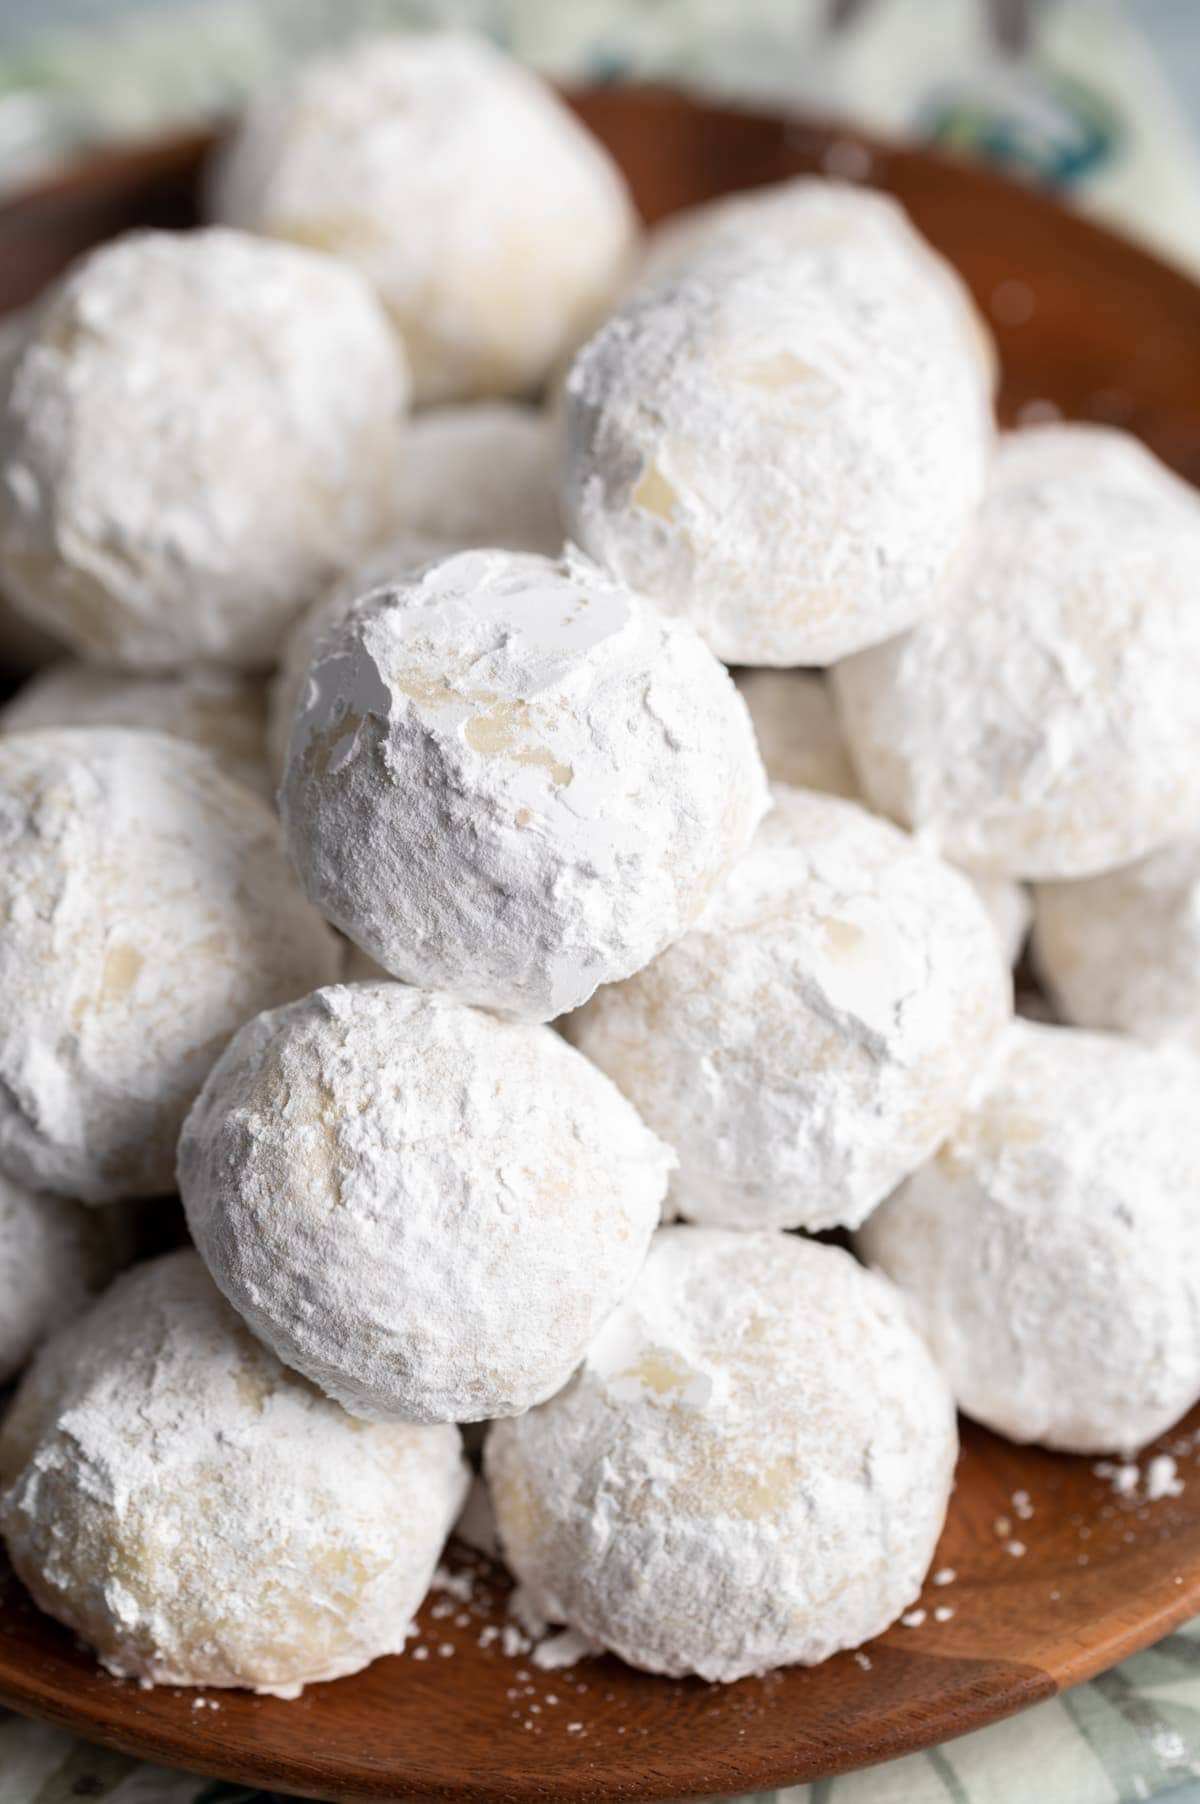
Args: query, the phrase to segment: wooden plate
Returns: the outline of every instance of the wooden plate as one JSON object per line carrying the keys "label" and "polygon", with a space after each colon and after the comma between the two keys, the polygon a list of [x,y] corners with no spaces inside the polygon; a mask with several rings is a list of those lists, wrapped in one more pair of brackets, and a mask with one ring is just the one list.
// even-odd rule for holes
{"label": "wooden plate", "polygon": [[[968,1426],[950,1519],[936,1563],[956,1577],[926,1591],[924,1621],[895,1628],[861,1653],[723,1688],[655,1680],[604,1659],[549,1673],[502,1645],[504,1580],[463,1553],[451,1558],[462,1594],[434,1592],[421,1614],[419,1640],[402,1655],[287,1704],[238,1693],[145,1692],[100,1674],[86,1651],[31,1607],[10,1575],[0,1577],[0,1700],[122,1750],[221,1777],[328,1799],[656,1799],[788,1785],[899,1755],[990,1722],[1093,1675],[1200,1610],[1200,1410],[1162,1444],[1174,1452],[1185,1487],[1177,1497],[1118,1496],[1091,1463],[1014,1448]],[[1200,291],[1180,274],[1029,191],[924,152],[886,148],[832,129],[703,107],[670,95],[611,90],[576,96],[577,109],[619,157],[649,218],[720,192],[815,169],[863,176],[899,194],[924,230],[961,268],[995,327],[1003,361],[1002,411],[1009,421],[1059,412],[1128,426],[1185,474],[1200,482]],[[0,209],[0,309],[24,303],[78,250],[132,224],[185,224],[194,217],[196,176],[209,141],[195,136],[148,150],[98,157],[51,186]]]}

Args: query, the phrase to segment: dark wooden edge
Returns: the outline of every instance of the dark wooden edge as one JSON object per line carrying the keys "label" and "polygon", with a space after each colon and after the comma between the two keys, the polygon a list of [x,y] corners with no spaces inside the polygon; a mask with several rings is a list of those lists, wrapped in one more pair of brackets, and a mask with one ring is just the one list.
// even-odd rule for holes
{"label": "dark wooden edge", "polygon": [[[68,159],[43,178],[0,203],[0,232],[19,232],[26,220],[38,227],[48,207],[62,214],[87,207],[97,222],[103,216],[96,203],[105,201],[115,214],[132,193],[145,201],[149,225],[156,195],[165,213],[178,206],[180,195],[192,196],[199,169],[229,126],[219,121],[210,126],[100,149]],[[1009,204],[1018,193],[1022,204],[1069,237],[1081,231],[1125,263],[1135,262],[1143,279],[1147,262],[1154,266],[1159,279],[1175,288],[1178,301],[1200,306],[1200,285],[1178,265],[1099,220],[1066,206],[1046,191],[936,146],[895,141],[838,119],[806,115],[784,120],[787,153],[819,163],[831,140],[863,147],[875,165],[916,175],[936,169],[960,179],[966,174],[982,202],[990,195]],[[780,120],[776,109],[714,103],[699,95],[661,84],[616,84],[563,89],[564,97],[586,122],[634,106],[647,113],[675,111],[681,103],[699,106],[715,122],[754,133]],[[980,207],[980,235],[987,236],[986,207]],[[775,179],[770,170],[760,180]]]}

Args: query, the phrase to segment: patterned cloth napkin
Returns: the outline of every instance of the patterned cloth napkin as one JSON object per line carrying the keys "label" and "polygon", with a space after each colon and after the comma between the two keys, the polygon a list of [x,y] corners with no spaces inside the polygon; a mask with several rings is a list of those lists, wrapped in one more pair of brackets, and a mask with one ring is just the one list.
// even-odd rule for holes
{"label": "patterned cloth napkin", "polygon": [[[980,0],[561,0],[197,0],[152,12],[123,12],[119,0],[92,0],[91,11],[116,15],[100,28],[31,35],[27,27],[55,13],[58,0],[7,0],[0,8],[0,188],[16,187],[61,156],[104,138],[145,133],[226,110],[282,63],[320,44],[391,25],[451,23],[482,30],[555,75],[577,79],[655,78],[761,104],[838,113],[885,132],[923,135],[1020,172],[1117,224],[1200,274],[1200,150],[1137,25],[1137,10],[1101,0],[1043,0],[1040,6]],[[1154,1798],[1200,1804],[1200,1624],[1199,1620],[1104,1676],[1008,1721],[883,1767],[759,1798],[785,1804],[1124,1804]],[[79,1742],[59,1731],[0,1711],[0,1804],[286,1804],[273,1794],[171,1772]],[[1154,11],[1178,32],[1178,66],[1200,68],[1200,3]]]}

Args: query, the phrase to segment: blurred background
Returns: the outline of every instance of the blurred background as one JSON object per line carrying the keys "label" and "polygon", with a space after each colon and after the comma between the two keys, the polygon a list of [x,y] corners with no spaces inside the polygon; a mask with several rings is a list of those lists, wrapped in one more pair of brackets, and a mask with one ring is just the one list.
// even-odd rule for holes
{"label": "blurred background", "polygon": [[0,0],[0,194],[37,178],[55,162],[99,140],[152,133],[221,113],[290,58],[328,42],[383,28],[451,24],[480,30],[561,80],[659,80],[755,104],[833,115],[885,132],[930,139],[1018,172],[1117,224],[1175,260],[1200,272],[1200,0]]}

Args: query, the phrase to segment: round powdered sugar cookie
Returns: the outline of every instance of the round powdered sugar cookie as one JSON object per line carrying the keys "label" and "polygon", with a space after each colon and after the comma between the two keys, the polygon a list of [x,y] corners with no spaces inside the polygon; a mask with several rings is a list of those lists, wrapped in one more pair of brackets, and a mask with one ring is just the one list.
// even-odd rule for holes
{"label": "round powdered sugar cookie", "polygon": [[775,785],[773,812],[691,932],[627,982],[602,989],[566,1026],[572,1041],[615,1081],[680,1158],[672,1200],[687,1218],[723,1226],[821,1229],[856,1224],[949,1133],[973,1078],[1010,1014],[1011,984],[993,929],[968,880],[885,822],[840,799]]}
{"label": "round powdered sugar cookie", "polygon": [[387,982],[329,988],[248,1023],[217,1064],[184,1128],[178,1177],[192,1235],[222,1291],[267,1345],[357,1415],[395,1421],[467,1421],[520,1412],[562,1386],[601,1323],[634,1282],[659,1215],[673,1158],[614,1087],[548,1027],[505,1022],[403,984]]}
{"label": "round powdered sugar cookie", "polygon": [[504,1553],[535,1610],[648,1671],[727,1682],[789,1663],[815,1663],[882,1632],[919,1593],[944,1520],[958,1447],[949,1389],[912,1328],[898,1294],[839,1249],[780,1235],[673,1227],[659,1233],[634,1291],[603,1327],[571,1383],[547,1404],[490,1430],[484,1462]]}
{"label": "round powdered sugar cookie", "polygon": [[0,1388],[18,1373],[35,1346],[54,1328],[75,1318],[90,1297],[100,1291],[133,1253],[133,1238],[127,1213],[118,1206],[102,1210],[90,1210],[69,1199],[31,1191],[0,1174]]}
{"label": "round powdered sugar cookie", "polygon": [[881,254],[898,257],[932,302],[941,302],[948,326],[964,340],[968,354],[977,362],[980,381],[989,395],[997,381],[998,359],[991,333],[957,270],[918,232],[901,204],[891,195],[853,183],[803,176],[715,199],[666,218],[648,235],[638,269],[638,287],[657,286],[711,248],[745,239],[787,256],[800,249],[851,240],[877,246]]}
{"label": "round powdered sugar cookie", "polygon": [[309,607],[290,631],[280,663],[269,685],[267,739],[271,768],[277,781],[281,781],[286,767],[288,746],[297,711],[305,692],[309,672],[326,637],[338,629],[357,603],[376,589],[405,579],[431,564],[462,549],[457,544],[413,532],[402,532],[366,559]]}
{"label": "round powdered sugar cookie", "polygon": [[[826,679],[816,672],[762,669],[740,671],[735,679],[749,710],[761,756],[769,779],[795,787],[813,789],[858,801],[863,799],[850,761]],[[1032,905],[1024,886],[1006,878],[967,872],[990,918],[1008,962],[1014,965],[1025,942],[1032,916]]]}
{"label": "round powdered sugar cookie", "polygon": [[269,739],[273,770],[281,777],[296,708],[321,639],[344,619],[353,605],[370,590],[459,550],[494,547],[555,554],[563,543],[553,476],[554,432],[546,416],[535,409],[506,401],[430,409],[413,420],[407,431],[398,480],[398,511],[405,523],[393,537],[311,607],[293,629],[271,689]]}
{"label": "round powdered sugar cookie", "polygon": [[715,244],[656,288],[633,295],[576,356],[565,386],[566,440],[561,499],[569,528],[587,552],[668,611],[690,617],[720,658],[753,665],[825,664],[899,632],[939,604],[939,595],[981,498],[993,426],[976,359],[962,334],[948,329],[944,299],[902,256],[873,239],[850,235],[788,244],[788,255],[742,236]]}
{"label": "round powdered sugar cookie", "polygon": [[1035,924],[1031,950],[1037,973],[1062,1018],[1079,1026],[1128,1032],[1147,1042],[1178,1041],[1200,1055],[1200,837],[1193,835],[1120,869],[1087,880],[1038,885],[1035,890]]}
{"label": "round powdered sugar cookie", "polygon": [[133,233],[86,254],[39,307],[0,409],[0,576],[16,604],[84,657],[129,667],[166,668],[203,660],[252,668],[270,665],[292,617],[389,528],[408,379],[401,351],[373,294],[358,273],[329,257],[223,230]]}
{"label": "round powdered sugar cookie", "polygon": [[846,661],[834,673],[838,704],[858,776],[875,807],[927,835],[950,858],[999,874],[1036,879],[1083,877],[1117,866],[1193,829],[1200,810],[1200,499],[1129,435],[1097,426],[1063,425],[1027,429],[1002,440],[980,522],[943,606],[907,635]]}
{"label": "round powdered sugar cookie", "polygon": [[381,1655],[400,1652],[468,1486],[459,1435],[453,1428],[369,1425],[353,1420],[255,1341],[220,1297],[194,1251],[183,1250],[133,1270],[39,1353],[17,1393],[0,1435],[0,1524],[14,1568],[41,1607],[92,1645],[109,1673],[156,1684],[244,1688],[294,1698],[304,1685],[356,1672]]}
{"label": "round powdered sugar cookie", "polygon": [[635,238],[635,216],[623,178],[606,152],[537,76],[477,38],[437,34],[363,40],[302,65],[280,89],[253,102],[217,166],[213,211],[229,223],[334,252],[352,262],[377,288],[408,348],[420,403],[531,390],[604,313],[624,281]]}
{"label": "round powdered sugar cookie", "polygon": [[65,728],[0,737],[0,996],[0,1165],[23,1183],[95,1202],[172,1190],[175,1145],[182,1119],[230,1034],[249,1016],[338,976],[342,954],[335,937],[304,901],[286,864],[277,823],[265,804],[222,771],[210,754],[166,735],[112,728]]}
{"label": "round powdered sugar cookie", "polygon": [[142,728],[190,741],[215,755],[232,776],[261,794],[270,795],[273,788],[265,762],[266,699],[263,683],[231,671],[197,666],[168,676],[141,675],[63,660],[35,674],[0,710],[0,731],[5,733],[66,726],[106,726]]}
{"label": "round powdered sugar cookie", "polygon": [[918,1322],[965,1412],[1007,1438],[1080,1453],[1132,1452],[1175,1423],[1200,1397],[1200,1212],[1196,1207],[1200,1148],[1200,1060],[1179,1049],[1148,1049],[1126,1039],[1016,1020],[988,1076],[938,1155],[878,1209],[858,1239],[861,1252],[906,1290]]}
{"label": "round powdered sugar cookie", "polygon": [[635,971],[686,930],[748,843],[768,803],[749,718],[729,676],[685,622],[668,620],[573,551],[560,561],[494,550],[457,555],[366,597],[321,645],[294,724],[281,800],[290,854],[307,892],[320,911],[395,977],[525,1018],[548,1020],[583,1002],[595,988]]}

